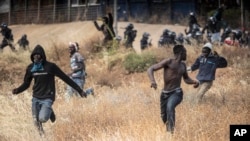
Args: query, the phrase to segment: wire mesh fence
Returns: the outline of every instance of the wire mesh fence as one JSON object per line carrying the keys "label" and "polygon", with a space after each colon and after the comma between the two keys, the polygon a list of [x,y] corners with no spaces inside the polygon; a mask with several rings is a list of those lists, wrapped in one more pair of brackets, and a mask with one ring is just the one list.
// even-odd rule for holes
{"label": "wire mesh fence", "polygon": [[75,21],[94,20],[98,17],[105,15],[105,11],[101,4],[96,4],[94,5],[88,5],[90,6],[82,5],[69,6],[67,5],[56,5],[58,6],[51,5],[40,7],[41,8],[35,7],[28,7],[30,8],[22,7],[17,8],[19,9],[14,9],[7,13],[0,13],[0,21],[3,22],[10,24],[8,25],[19,24],[29,24],[34,23],[38,24],[45,23],[43,24],[54,23],[68,22]]}

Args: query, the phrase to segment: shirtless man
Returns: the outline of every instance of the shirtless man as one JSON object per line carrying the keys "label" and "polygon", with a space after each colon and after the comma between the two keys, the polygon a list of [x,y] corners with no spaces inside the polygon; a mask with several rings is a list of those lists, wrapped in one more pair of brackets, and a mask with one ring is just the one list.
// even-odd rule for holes
{"label": "shirtless man", "polygon": [[187,60],[186,59],[186,50],[184,46],[182,45],[175,45],[173,49],[174,57],[175,58],[165,59],[158,63],[153,65],[149,68],[147,72],[151,82],[151,86],[155,89],[157,89],[157,84],[154,77],[154,71],[161,70],[159,69],[164,69],[164,87],[161,93],[160,99],[161,113],[161,117],[163,121],[166,126],[168,132],[172,133],[174,132],[175,122],[175,107],[182,101],[183,97],[183,92],[180,86],[182,77],[187,84],[194,84],[194,87],[197,88],[199,84],[199,82],[190,78],[186,70],[186,65],[183,61]]}

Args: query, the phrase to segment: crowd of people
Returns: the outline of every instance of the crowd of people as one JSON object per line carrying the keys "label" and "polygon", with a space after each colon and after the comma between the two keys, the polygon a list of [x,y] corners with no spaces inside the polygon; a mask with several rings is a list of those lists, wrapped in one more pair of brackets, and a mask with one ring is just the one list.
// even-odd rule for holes
{"label": "crowd of people", "polygon": [[[5,47],[9,46],[10,48],[13,52],[17,51],[16,46],[15,48],[14,40],[13,36],[12,31],[8,26],[6,23],[2,23],[0,26],[1,27],[1,31],[0,31],[3,37],[2,41],[0,45],[0,51],[2,52]],[[30,52],[29,46],[29,42],[27,38],[27,35],[25,34],[23,34],[21,38],[18,40],[17,44],[19,45],[20,49],[25,50],[29,50]]]}
{"label": "crowd of people", "polygon": [[[223,7],[218,9],[217,13],[212,17],[210,17],[207,23],[201,32],[203,33],[206,31],[212,34],[211,38],[206,43],[202,43],[201,53],[190,67],[187,67],[184,62],[187,58],[187,52],[184,46],[184,34],[179,34],[176,38],[176,34],[172,31],[168,30],[164,30],[159,43],[162,48],[165,44],[173,46],[173,58],[163,60],[158,63],[153,65],[148,68],[147,73],[151,84],[150,85],[151,88],[157,89],[157,84],[154,76],[154,72],[163,69],[163,75],[164,85],[160,95],[160,105],[161,117],[164,124],[166,124],[166,130],[173,134],[175,127],[175,107],[180,104],[183,99],[183,92],[181,87],[182,77],[185,83],[194,85],[192,86],[198,89],[196,101],[198,103],[202,102],[204,94],[212,87],[213,82],[215,79],[216,69],[227,67],[227,60],[223,57],[213,50],[213,43],[217,41],[220,42],[221,40],[218,35],[218,31],[216,22],[221,22],[221,16],[223,11]],[[45,135],[42,124],[50,120],[55,123],[56,117],[52,107],[55,100],[56,92],[56,84],[55,77],[58,77],[66,83],[67,87],[65,95],[65,101],[69,102],[70,98],[74,96],[81,97],[87,97],[94,94],[93,88],[84,89],[85,82],[87,74],[86,69],[85,60],[79,51],[80,48],[78,42],[70,42],[68,46],[71,72],[67,73],[63,72],[56,64],[47,60],[44,48],[40,45],[36,45],[30,55],[31,63],[27,66],[23,81],[23,83],[18,87],[13,89],[12,92],[15,95],[21,93],[30,87],[32,80],[34,80],[32,96],[32,116],[36,127],[41,135]],[[94,20],[94,24],[97,30],[103,32],[104,35],[103,44],[113,41],[116,36],[113,27],[113,18],[111,13],[99,19],[103,22],[101,26]],[[137,31],[132,23],[129,23],[124,32],[124,40],[123,45],[127,48],[133,48],[133,43],[137,35]],[[1,45],[1,49],[9,45],[12,50],[16,50],[13,44],[13,36],[7,24],[2,24],[1,27],[2,28],[1,32],[4,37]],[[195,13],[190,13],[189,22],[189,30],[185,30],[185,34],[190,38],[196,38],[197,29],[194,25],[200,27],[194,14]],[[144,32],[140,41],[141,51],[152,45],[149,32]],[[29,49],[29,42],[25,33],[17,43],[25,50]],[[196,79],[191,79],[188,74],[188,71],[195,71],[199,69]]]}
{"label": "crowd of people", "polygon": [[[201,45],[207,42],[209,42],[213,44],[213,45],[217,45],[221,46],[222,45],[242,47],[249,47],[250,45],[250,34],[248,31],[239,29],[231,29],[231,28],[223,18],[223,14],[225,10],[226,7],[222,4],[214,13],[212,16],[208,17],[207,21],[206,21],[204,26],[200,25],[194,12],[190,12],[188,16],[188,22],[187,27],[189,28],[184,29],[184,30],[183,34],[182,32],[177,35],[177,33],[171,29],[164,29],[162,35],[160,35],[158,42],[158,47],[167,47],[178,44],[181,44],[186,45],[184,44],[193,45]],[[130,23],[125,29],[124,36],[124,42],[125,47],[128,47],[128,43],[129,43],[129,47],[133,47],[131,46],[133,42],[134,41],[136,36],[132,37],[131,32],[128,32],[130,26],[134,28],[135,28],[133,24]],[[151,39],[146,41],[147,37],[144,35],[150,35],[150,33],[146,32],[145,32],[140,40],[141,46],[140,45],[141,50],[143,50],[151,44],[150,40],[153,40]]]}

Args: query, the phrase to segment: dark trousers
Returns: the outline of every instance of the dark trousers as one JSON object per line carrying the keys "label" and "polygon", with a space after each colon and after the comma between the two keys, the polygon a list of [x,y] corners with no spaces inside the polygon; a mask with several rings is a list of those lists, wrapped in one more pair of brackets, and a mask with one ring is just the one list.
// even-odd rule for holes
{"label": "dark trousers", "polygon": [[0,49],[2,49],[7,46],[9,45],[12,51],[16,50],[15,49],[15,48],[12,43],[14,41],[10,39],[11,40],[9,40],[5,38],[1,41],[3,42],[0,44]]}
{"label": "dark trousers", "polygon": [[162,121],[163,119],[164,124],[166,124],[167,131],[168,131],[173,133],[175,125],[175,107],[179,104],[180,104],[183,98],[183,93],[181,89],[180,88],[175,90],[174,90],[170,92],[162,92],[160,98],[161,115]]}

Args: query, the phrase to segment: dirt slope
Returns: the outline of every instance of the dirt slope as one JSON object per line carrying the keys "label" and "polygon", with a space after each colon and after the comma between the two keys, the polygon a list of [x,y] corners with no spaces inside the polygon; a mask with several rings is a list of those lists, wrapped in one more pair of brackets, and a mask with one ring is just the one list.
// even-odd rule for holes
{"label": "dirt slope", "polygon": [[[103,37],[102,33],[96,30],[92,21],[85,21],[83,22],[62,23],[60,24],[38,25],[33,24],[27,25],[14,25],[9,27],[13,30],[12,31],[14,36],[15,44],[20,37],[24,34],[27,34],[28,39],[30,42],[30,47],[33,48],[36,44],[40,44],[46,48],[51,46],[51,44],[56,43],[61,43],[66,45],[71,41],[76,41],[84,45],[84,41],[85,42],[94,37],[97,37],[101,39]],[[140,40],[142,36],[143,33],[146,32],[150,33],[152,41],[153,46],[157,46],[157,42],[164,29],[168,28],[169,29],[176,32],[176,34],[183,32],[185,27],[176,25],[167,25],[153,24],[133,23],[135,28],[137,31],[137,35],[136,39],[134,43],[134,47],[137,52],[140,52]],[[118,25],[118,35],[122,37],[123,39],[123,35],[124,29],[122,29],[122,28],[127,26],[128,22],[118,22],[117,27]]]}

